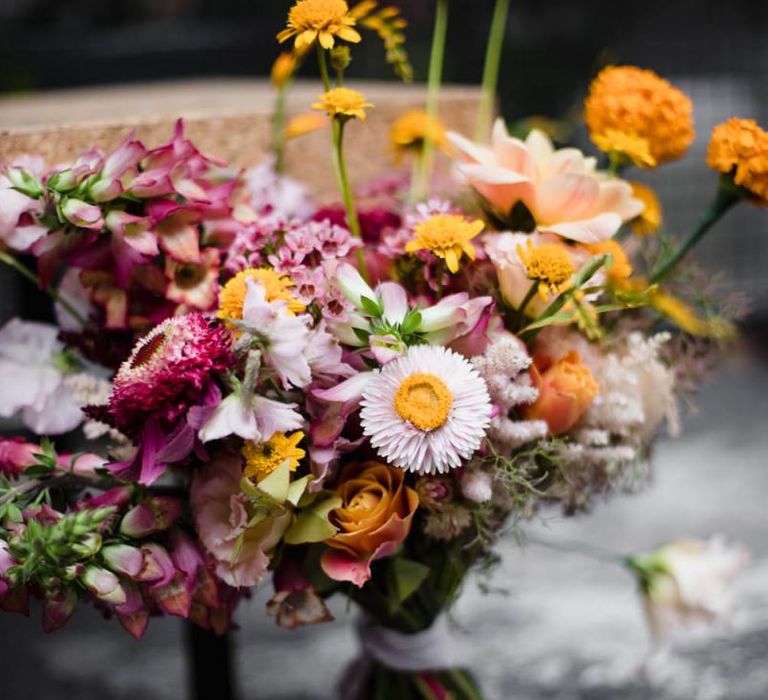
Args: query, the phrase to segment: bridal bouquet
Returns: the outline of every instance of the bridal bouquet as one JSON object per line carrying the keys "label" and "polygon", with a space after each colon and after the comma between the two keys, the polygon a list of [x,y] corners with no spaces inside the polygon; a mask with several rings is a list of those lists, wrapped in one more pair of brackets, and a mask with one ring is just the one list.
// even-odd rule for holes
{"label": "bridal bouquet", "polygon": [[[29,430],[44,436],[82,428],[87,450],[65,455],[46,437],[0,441],[0,607],[25,612],[30,595],[41,600],[46,631],[61,627],[84,598],[140,638],[153,614],[179,615],[223,634],[239,601],[266,576],[275,584],[267,612],[288,628],[332,619],[324,601],[338,592],[356,602],[364,613],[359,626],[365,657],[344,683],[349,698],[480,698],[479,688],[465,670],[453,667],[445,648],[445,616],[470,571],[490,567],[499,535],[553,506],[570,515],[585,511],[595,498],[642,487],[658,426],[677,431],[678,400],[699,382],[732,332],[737,306],[692,263],[687,253],[728,209],[740,201],[768,204],[768,134],[750,120],[732,119],[713,130],[707,161],[720,177],[713,205],[687,239],[664,236],[660,204],[650,186],[624,179],[632,167],[651,170],[684,155],[694,137],[691,101],[652,71],[626,66],[604,68],[590,85],[583,116],[599,156],[556,145],[544,130],[490,121],[505,3],[497,7],[476,140],[445,130],[438,117],[437,89],[448,2],[439,1],[427,112],[409,112],[392,125],[392,144],[400,160],[412,159],[412,173],[352,187],[344,156],[344,130],[357,128],[373,105],[343,82],[351,47],[369,30],[384,41],[388,59],[404,78],[410,75],[400,12],[365,1],[350,9],[345,0],[297,0],[278,39],[293,44],[272,69],[278,93],[274,161],[244,173],[199,152],[179,124],[169,144],[149,149],[131,134],[112,154],[93,148],[73,163],[49,167],[31,156],[6,165],[0,184],[0,258],[51,293],[59,327],[13,319],[0,330],[0,414],[19,414]],[[738,567],[742,553],[718,543],[682,542],[625,559],[638,578],[656,627],[714,616],[719,608],[709,593]],[[300,184],[281,173],[284,138],[329,125],[329,175],[338,181],[343,206],[318,206]],[[285,125],[285,95],[296,72],[314,50],[324,84],[311,115]],[[451,173],[432,176],[437,151],[452,159]]]}

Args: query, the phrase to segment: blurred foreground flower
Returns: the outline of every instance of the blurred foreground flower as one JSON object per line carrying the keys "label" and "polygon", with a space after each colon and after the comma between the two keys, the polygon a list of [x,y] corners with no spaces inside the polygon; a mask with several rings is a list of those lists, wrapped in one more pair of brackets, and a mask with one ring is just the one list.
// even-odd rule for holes
{"label": "blurred foreground flower", "polygon": [[745,564],[748,558],[748,552],[739,546],[727,544],[721,537],[714,537],[708,541],[686,540],[674,541],[648,553],[630,557],[627,562],[629,566],[638,577],[651,630],[656,639],[672,639],[687,631],[693,631],[717,621],[727,614],[731,603],[727,584]]}

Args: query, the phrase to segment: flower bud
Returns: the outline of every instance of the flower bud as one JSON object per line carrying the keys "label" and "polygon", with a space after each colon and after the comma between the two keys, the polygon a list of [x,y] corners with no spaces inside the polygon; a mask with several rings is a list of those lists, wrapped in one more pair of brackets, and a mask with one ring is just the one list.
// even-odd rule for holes
{"label": "flower bud", "polygon": [[120,533],[127,536],[137,538],[144,537],[156,532],[166,530],[173,524],[180,514],[181,510],[181,505],[178,499],[168,496],[155,496],[147,499],[127,512],[120,525]]}
{"label": "flower bud", "polygon": [[140,572],[135,576],[136,580],[144,582],[152,582],[158,585],[163,585],[171,580],[176,572],[172,559],[166,550],[161,546],[155,543],[151,543],[141,548],[143,555],[143,566]]}
{"label": "flower bud", "polygon": [[490,501],[493,493],[492,486],[492,476],[489,472],[478,469],[465,469],[461,478],[461,490],[464,497],[476,503],[484,503]]}
{"label": "flower bud", "polygon": [[137,577],[143,570],[145,565],[144,561],[145,557],[141,549],[127,545],[121,544],[113,544],[104,547],[101,552],[102,559],[107,567],[112,571],[133,578]]}
{"label": "flower bud", "polygon": [[86,558],[93,556],[98,552],[101,547],[102,542],[102,538],[100,534],[95,532],[90,532],[78,542],[72,545],[72,550],[81,557]]}
{"label": "flower bud", "polygon": [[61,213],[65,219],[74,225],[79,227],[97,231],[101,230],[104,225],[104,221],[101,210],[99,207],[74,198],[66,198],[61,206]]}
{"label": "flower bud", "polygon": [[62,627],[69,619],[73,612],[77,602],[77,596],[74,590],[70,588],[66,588],[45,599],[43,605],[42,622],[43,630],[47,633],[52,632]]}
{"label": "flower bud", "polygon": [[91,565],[86,568],[85,573],[82,578],[83,584],[87,587],[90,592],[100,600],[113,605],[123,605],[126,601],[126,594],[120,583],[119,578],[112,572],[97,566]]}
{"label": "flower bud", "polygon": [[43,186],[40,182],[33,174],[22,168],[14,166],[8,168],[5,173],[14,189],[31,198],[36,199],[42,196],[44,192]]}

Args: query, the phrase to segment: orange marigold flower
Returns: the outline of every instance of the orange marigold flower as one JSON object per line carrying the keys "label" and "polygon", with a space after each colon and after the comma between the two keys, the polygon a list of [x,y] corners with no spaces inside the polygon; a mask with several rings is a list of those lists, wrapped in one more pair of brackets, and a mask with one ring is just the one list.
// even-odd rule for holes
{"label": "orange marigold flower", "polygon": [[615,136],[608,138],[611,132],[620,132],[633,139],[637,149],[638,139],[646,140],[648,153],[657,164],[680,158],[684,155],[694,138],[692,102],[685,94],[652,71],[632,66],[613,66],[603,69],[591,83],[585,105],[585,120],[592,138],[596,143],[615,142]]}
{"label": "orange marigold flower", "polygon": [[445,151],[448,147],[445,128],[440,120],[430,116],[422,110],[413,110],[402,115],[393,123],[390,133],[390,140],[393,149],[398,156],[408,150],[420,150],[424,145],[425,140],[429,138],[437,149]]}
{"label": "orange marigold flower", "polygon": [[731,175],[736,184],[746,189],[761,203],[768,204],[768,133],[764,130],[752,119],[731,118],[726,122],[715,127],[708,147],[707,162],[710,167],[724,174]]}

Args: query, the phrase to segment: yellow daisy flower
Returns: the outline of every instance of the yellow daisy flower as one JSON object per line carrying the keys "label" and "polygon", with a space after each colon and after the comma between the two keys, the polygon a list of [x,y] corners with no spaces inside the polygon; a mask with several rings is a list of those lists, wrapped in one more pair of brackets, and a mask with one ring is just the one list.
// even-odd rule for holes
{"label": "yellow daisy flower", "polygon": [[461,255],[466,254],[469,259],[474,260],[476,255],[474,247],[470,241],[482,231],[484,227],[483,221],[478,220],[470,221],[459,215],[437,214],[417,224],[414,229],[415,239],[406,243],[405,248],[406,252],[415,252],[421,250],[428,250],[438,257],[445,260],[448,270],[452,273],[458,272]]}
{"label": "yellow daisy flower", "polygon": [[633,269],[628,257],[623,247],[615,240],[610,239],[605,241],[586,245],[587,250],[594,255],[599,255],[610,254],[612,257],[612,262],[610,267],[607,271],[609,282],[619,287],[625,287],[628,279],[632,276]]}
{"label": "yellow daisy flower", "polygon": [[323,49],[333,49],[336,38],[353,43],[361,41],[361,35],[353,28],[357,22],[356,17],[351,13],[346,0],[299,0],[289,11],[286,28],[276,36],[281,43],[295,36],[295,48],[300,51],[309,47],[317,41]]}
{"label": "yellow daisy flower", "polygon": [[638,182],[631,182],[633,197],[640,200],[644,203],[645,207],[642,213],[630,222],[630,226],[634,234],[641,237],[654,235],[660,228],[662,224],[662,212],[661,205],[653,189],[645,184]]}
{"label": "yellow daisy flower", "polygon": [[295,471],[306,454],[304,450],[296,447],[304,437],[304,433],[299,431],[290,435],[280,432],[275,433],[268,441],[259,443],[247,441],[242,449],[242,454],[245,461],[244,475],[258,482],[270,475],[288,459],[290,471]]}
{"label": "yellow daisy flower", "polygon": [[324,111],[331,117],[344,119],[357,118],[363,121],[366,117],[365,108],[373,107],[373,105],[365,101],[365,96],[358,91],[349,88],[341,87],[337,87],[319,96],[318,101],[313,104],[312,108],[317,110]]}
{"label": "yellow daisy flower", "polygon": [[549,294],[557,295],[567,287],[575,271],[575,266],[565,247],[556,243],[545,243],[535,246],[532,241],[528,240],[525,246],[517,245],[517,253],[524,267],[528,278],[539,283],[538,289],[540,296],[546,300]]}
{"label": "yellow daisy flower", "polygon": [[218,318],[225,320],[242,320],[243,306],[247,290],[247,280],[252,279],[261,283],[265,287],[267,301],[283,300],[287,302],[287,309],[290,314],[302,313],[306,306],[296,299],[290,294],[289,290],[294,284],[288,277],[278,274],[274,270],[265,268],[261,269],[250,268],[240,272],[227,282],[219,293],[219,308],[217,314]]}
{"label": "yellow daisy flower", "polygon": [[408,150],[420,150],[424,145],[425,140],[429,138],[437,149],[445,150],[449,147],[444,126],[438,119],[430,117],[424,110],[413,110],[402,115],[393,123],[390,133],[390,139],[393,150],[399,155]]}

